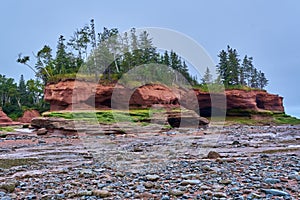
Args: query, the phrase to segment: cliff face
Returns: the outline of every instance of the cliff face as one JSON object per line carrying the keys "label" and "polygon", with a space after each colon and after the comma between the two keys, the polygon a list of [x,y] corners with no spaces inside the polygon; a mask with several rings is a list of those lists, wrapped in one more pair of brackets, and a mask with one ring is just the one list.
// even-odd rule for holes
{"label": "cliff face", "polygon": [[[94,83],[84,82],[76,82],[69,80],[53,84],[48,84],[45,89],[45,100],[49,102],[51,106],[51,111],[67,110],[76,109],[74,110],[100,108],[109,108],[112,106],[111,102],[113,102],[116,106],[119,102],[127,104],[132,107],[149,107],[155,104],[162,104],[170,107],[183,106],[192,109],[198,109],[194,107],[198,105],[202,116],[210,116],[211,107],[222,109],[222,102],[226,99],[227,111],[236,110],[258,111],[265,110],[276,112],[284,112],[283,102],[283,98],[278,95],[270,94],[263,91],[226,90],[225,92],[226,97],[225,99],[224,94],[211,94],[197,90],[191,91],[186,91],[182,89],[171,89],[162,85],[153,84],[145,85],[135,90],[131,90],[123,87],[124,86],[104,85],[99,85]],[[195,97],[193,100],[192,96],[196,97],[197,104],[195,104]]]}
{"label": "cliff face", "polygon": [[[75,110],[99,108],[110,108],[113,102],[116,107],[118,103],[122,105],[127,104],[134,107],[148,107],[154,104],[178,105],[178,97],[176,93],[172,92],[172,90],[162,85],[148,85],[138,88],[135,90],[131,90],[122,86],[108,85],[101,85],[89,82],[76,82],[69,80],[71,81],[66,81],[60,82],[56,84],[48,84],[45,89],[45,100],[50,103],[50,111],[70,110],[75,109]],[[112,94],[114,95],[112,100]]]}

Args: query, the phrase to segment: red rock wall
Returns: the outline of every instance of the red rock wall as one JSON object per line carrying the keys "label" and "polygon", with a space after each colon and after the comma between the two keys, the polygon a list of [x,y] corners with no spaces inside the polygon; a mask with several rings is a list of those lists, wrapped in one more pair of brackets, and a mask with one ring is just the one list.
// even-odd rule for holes
{"label": "red rock wall", "polygon": [[[177,106],[181,105],[191,109],[199,109],[194,107],[199,105],[201,115],[202,114],[208,116],[212,106],[211,98],[213,99],[214,107],[223,110],[222,102],[225,100],[224,94],[212,94],[196,90],[188,92],[182,89],[176,89],[172,90],[166,86],[155,84],[149,84],[138,88],[134,91],[127,89],[122,86],[106,85],[100,85],[93,83],[76,81],[69,80],[53,84],[48,84],[45,89],[45,100],[49,102],[51,106],[51,111],[67,110],[76,109],[74,110],[101,108],[111,108],[111,101],[114,105],[123,103],[135,107],[149,107],[155,104],[161,104],[173,106]],[[280,112],[284,112],[283,101],[282,97],[262,91],[227,90],[225,93],[226,99],[227,110],[253,110],[251,111],[267,110]],[[198,102],[196,105],[192,97],[196,95]],[[111,98],[114,91],[114,99]]]}

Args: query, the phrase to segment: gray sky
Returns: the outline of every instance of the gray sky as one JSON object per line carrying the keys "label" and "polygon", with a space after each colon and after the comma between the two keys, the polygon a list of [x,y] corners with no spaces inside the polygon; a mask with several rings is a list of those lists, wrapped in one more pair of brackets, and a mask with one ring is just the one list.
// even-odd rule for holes
{"label": "gray sky", "polygon": [[18,0],[5,0],[1,2],[0,22],[1,26],[0,49],[0,73],[18,80],[21,74],[25,75],[25,79],[34,78],[34,74],[29,69],[15,62],[20,52],[27,55],[32,55],[32,52],[36,52],[46,44],[55,49],[58,38],[61,34],[68,38],[72,35],[75,30],[89,23],[90,19],[95,18],[97,31],[101,31],[103,26],[110,28],[118,27],[121,32],[134,27],[159,27],[172,29],[187,35],[202,45],[215,62],[218,62],[217,54],[228,45],[237,49],[242,58],[246,54],[254,58],[254,65],[265,73],[270,82],[267,88],[269,92],[279,94],[284,97],[284,102],[287,113],[300,117],[300,89],[298,85],[300,81],[298,77],[300,70],[300,1],[296,0],[281,1],[277,0],[225,0],[211,0],[207,1],[197,0],[178,1],[174,0],[153,0],[149,1],[133,0],[128,1],[72,0],[53,0],[49,1],[31,0],[24,1]]}

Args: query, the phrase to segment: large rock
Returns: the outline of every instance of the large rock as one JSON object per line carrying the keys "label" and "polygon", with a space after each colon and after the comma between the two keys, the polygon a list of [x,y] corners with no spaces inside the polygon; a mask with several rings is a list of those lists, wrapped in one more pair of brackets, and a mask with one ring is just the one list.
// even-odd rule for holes
{"label": "large rock", "polygon": [[0,106],[0,124],[8,123],[12,123],[13,121],[13,120],[9,118],[6,114],[6,112],[5,114]]}
{"label": "large rock", "polygon": [[41,129],[44,128],[44,130],[59,130],[72,131],[76,131],[76,129],[75,122],[72,120],[67,120],[62,118],[50,117],[40,117],[32,119],[31,124],[32,127],[37,129]]}
{"label": "large rock", "polygon": [[21,118],[18,119],[19,122],[24,123],[31,123],[31,121],[33,118],[40,117],[40,115],[38,111],[34,110],[26,110]]}
{"label": "large rock", "polygon": [[17,125],[20,123],[16,122],[15,122],[10,118],[6,115],[6,112],[5,114],[0,106],[0,126],[4,126]]}
{"label": "large rock", "polygon": [[177,112],[173,111],[168,113],[167,120],[169,125],[174,128],[179,128],[179,127],[183,128],[187,127],[188,128],[196,128],[205,127],[209,124],[209,120],[203,117],[201,117],[195,112],[191,110],[188,110],[184,109],[182,110]]}

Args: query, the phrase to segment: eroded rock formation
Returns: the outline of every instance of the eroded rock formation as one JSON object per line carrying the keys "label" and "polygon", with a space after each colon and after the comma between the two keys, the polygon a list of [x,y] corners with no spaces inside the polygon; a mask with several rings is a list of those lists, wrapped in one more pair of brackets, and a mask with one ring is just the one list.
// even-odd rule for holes
{"label": "eroded rock formation", "polygon": [[[221,111],[226,107],[228,111],[261,111],[266,110],[274,112],[284,112],[283,102],[283,98],[278,95],[270,94],[264,91],[257,91],[253,90],[249,91],[241,90],[229,90],[225,91],[225,94],[211,94],[207,92],[203,92],[198,90],[171,89],[165,86],[157,84],[150,84],[142,86],[134,90],[125,88],[121,85],[102,85],[84,81],[65,80],[57,83],[48,84],[45,89],[45,100],[49,102],[51,106],[51,111],[91,109],[98,108],[111,108],[112,104],[122,106],[124,104],[131,107],[150,107],[156,104],[179,107],[181,105],[187,108],[194,109],[200,109],[201,116],[209,116],[211,113],[212,107]],[[197,103],[192,97],[196,98]]]}
{"label": "eroded rock formation", "polygon": [[17,122],[15,122],[10,118],[6,115],[6,112],[5,114],[0,106],[0,126],[6,126],[20,124]]}
{"label": "eroded rock formation", "polygon": [[35,110],[26,110],[21,118],[18,119],[19,122],[24,123],[30,123],[32,119],[40,116],[39,112]]}

